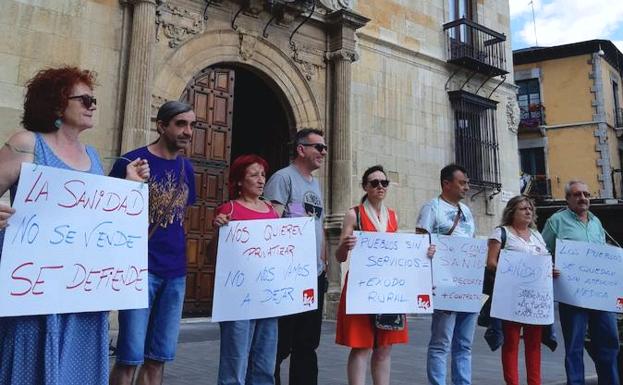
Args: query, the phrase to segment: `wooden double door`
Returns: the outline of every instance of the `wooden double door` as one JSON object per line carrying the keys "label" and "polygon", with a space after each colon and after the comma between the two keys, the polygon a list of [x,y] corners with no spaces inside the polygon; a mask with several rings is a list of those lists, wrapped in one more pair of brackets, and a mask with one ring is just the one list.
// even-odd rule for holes
{"label": "wooden double door", "polygon": [[[216,207],[228,199],[228,175],[231,159],[243,153],[256,153],[268,161],[273,171],[288,164],[288,140],[290,125],[282,101],[266,82],[245,68],[207,68],[192,79],[181,98],[193,106],[197,119],[191,144],[185,153],[193,162],[197,197],[197,203],[187,210],[185,221],[187,249],[187,274],[184,316],[205,316],[211,314],[216,260],[207,256],[208,245],[215,234],[212,221]],[[239,93],[234,107],[234,92]]]}
{"label": "wooden double door", "polygon": [[196,204],[186,211],[185,225],[187,249],[187,275],[184,311],[185,316],[206,315],[211,312],[215,269],[215,260],[209,258],[207,253],[208,245],[215,233],[212,224],[215,208],[227,198],[227,174],[231,153],[232,127],[235,74],[234,69],[208,69],[195,77],[186,90],[183,97],[194,109],[197,119],[191,143],[185,154],[191,159],[193,164],[197,198]]}

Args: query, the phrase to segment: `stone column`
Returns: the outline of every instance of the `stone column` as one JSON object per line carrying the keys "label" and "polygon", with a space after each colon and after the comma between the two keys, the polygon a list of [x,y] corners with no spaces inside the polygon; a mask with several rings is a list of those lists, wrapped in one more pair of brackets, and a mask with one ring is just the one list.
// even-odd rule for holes
{"label": "stone column", "polygon": [[353,190],[352,182],[353,164],[350,119],[350,110],[352,71],[352,63],[358,59],[356,51],[355,30],[365,25],[370,20],[347,10],[342,10],[331,13],[328,18],[331,25],[328,51],[325,57],[329,63],[327,80],[331,85],[327,101],[331,107],[330,113],[329,140],[330,171],[329,178],[329,210],[326,217],[326,226],[329,251],[329,287],[326,297],[325,312],[327,318],[334,319],[336,315],[341,289],[342,274],[340,265],[335,258],[335,250],[338,244],[344,214],[353,204],[352,196]]}
{"label": "stone column", "polygon": [[128,69],[121,149],[122,153],[147,144],[150,125],[150,112],[153,70],[153,55],[155,44],[156,0],[128,0],[129,4],[133,5],[133,11],[131,40],[129,52]]}

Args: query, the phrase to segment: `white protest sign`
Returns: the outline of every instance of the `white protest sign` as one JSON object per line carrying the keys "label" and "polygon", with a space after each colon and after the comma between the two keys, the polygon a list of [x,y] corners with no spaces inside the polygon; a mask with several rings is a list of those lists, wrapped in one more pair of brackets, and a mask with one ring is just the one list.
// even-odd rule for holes
{"label": "white protest sign", "polygon": [[554,323],[554,308],[552,274],[552,263],[550,255],[538,255],[513,251],[501,250],[497,267],[491,309],[491,317],[521,323],[537,325],[548,325]]}
{"label": "white protest sign", "polygon": [[487,241],[473,238],[439,235],[434,235],[431,242],[436,245],[436,251],[432,260],[433,282],[435,289],[435,309],[465,312],[477,312],[481,309],[483,296],[482,291],[484,271],[487,255]]}
{"label": "white protest sign", "polygon": [[556,248],[556,266],[560,272],[560,276],[554,280],[555,296],[556,301],[584,308],[614,312],[623,312],[623,249],[616,247],[576,241],[557,239]]}
{"label": "white protest sign", "polygon": [[215,283],[212,316],[212,322],[266,318],[298,313],[316,309],[318,305],[315,225],[313,217],[233,221],[219,230]]}
{"label": "white protest sign", "polygon": [[408,313],[432,313],[432,298],[431,265],[430,259],[426,255],[429,244],[428,236],[411,234],[355,231],[357,242],[350,255],[350,262],[346,301],[346,314]]}
{"label": "white protest sign", "polygon": [[0,316],[10,316],[143,308],[147,307],[148,290],[147,273],[148,186],[140,183],[85,173],[23,163],[21,169],[19,183],[13,206],[17,212],[10,218],[5,234],[0,265]]}

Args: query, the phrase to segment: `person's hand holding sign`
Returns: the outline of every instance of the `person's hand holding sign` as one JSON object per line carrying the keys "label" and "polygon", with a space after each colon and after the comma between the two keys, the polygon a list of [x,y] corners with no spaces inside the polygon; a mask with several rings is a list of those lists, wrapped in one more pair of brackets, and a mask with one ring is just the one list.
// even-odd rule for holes
{"label": "person's hand holding sign", "polygon": [[11,207],[5,204],[0,203],[0,229],[5,229],[8,225],[8,220],[15,212],[15,210]]}

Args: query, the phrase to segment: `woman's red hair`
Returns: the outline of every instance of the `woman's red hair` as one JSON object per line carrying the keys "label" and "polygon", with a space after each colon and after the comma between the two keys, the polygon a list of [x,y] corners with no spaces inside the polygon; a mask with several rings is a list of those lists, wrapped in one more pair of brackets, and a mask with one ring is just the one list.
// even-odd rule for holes
{"label": "woman's red hair", "polygon": [[82,70],[76,67],[62,67],[41,70],[31,79],[26,84],[26,93],[24,101],[24,111],[22,119],[22,124],[26,130],[37,132],[52,132],[58,130],[53,123],[67,107],[69,97],[73,87],[79,83],[83,83],[93,90],[96,83],[96,73],[88,70]]}
{"label": "woman's red hair", "polygon": [[260,156],[254,154],[240,155],[231,163],[229,174],[229,183],[228,187],[230,199],[236,199],[240,194],[240,186],[238,185],[244,178],[248,167],[255,163],[259,164],[264,168],[264,172],[268,174],[268,163]]}

